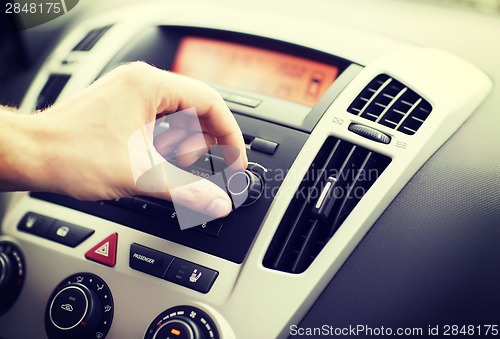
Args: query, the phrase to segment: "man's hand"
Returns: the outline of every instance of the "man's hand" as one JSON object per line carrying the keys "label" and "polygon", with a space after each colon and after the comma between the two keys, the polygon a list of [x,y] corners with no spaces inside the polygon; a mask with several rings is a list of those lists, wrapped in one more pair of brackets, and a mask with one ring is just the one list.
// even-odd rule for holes
{"label": "man's hand", "polygon": [[[170,199],[170,192],[148,193],[138,189],[132,176],[128,148],[129,139],[133,133],[155,120],[157,116],[195,107],[207,146],[218,144],[233,146],[240,151],[244,168],[247,164],[245,146],[241,132],[233,116],[217,92],[201,82],[155,68],[144,63],[138,62],[118,67],[75,96],[38,114],[17,120],[15,126],[25,130],[31,139],[22,144],[33,149],[19,149],[15,151],[31,155],[21,163],[29,166],[20,170],[20,181],[17,189],[25,189],[60,193],[84,200],[110,199],[135,194],[148,194],[165,199]],[[201,180],[197,184],[186,187],[185,194],[181,194],[179,203],[214,216],[225,216],[231,211],[231,202],[226,193],[214,184]]]}

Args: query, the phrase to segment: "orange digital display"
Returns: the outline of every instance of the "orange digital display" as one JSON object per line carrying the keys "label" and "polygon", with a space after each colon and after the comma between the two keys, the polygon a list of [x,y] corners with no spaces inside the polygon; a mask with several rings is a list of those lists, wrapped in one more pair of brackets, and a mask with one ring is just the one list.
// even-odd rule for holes
{"label": "orange digital display", "polygon": [[272,96],[292,101],[309,106],[313,106],[325,92],[338,75],[339,71],[338,67],[282,53],[234,43],[198,37],[184,37],[180,44],[171,71],[192,77],[206,82],[253,91]]}

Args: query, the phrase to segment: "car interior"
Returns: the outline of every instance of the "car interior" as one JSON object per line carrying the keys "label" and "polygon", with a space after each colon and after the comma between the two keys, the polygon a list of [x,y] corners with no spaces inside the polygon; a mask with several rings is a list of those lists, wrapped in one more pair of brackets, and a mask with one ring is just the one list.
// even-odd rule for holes
{"label": "car interior", "polygon": [[[122,64],[139,61],[205,82],[217,91],[232,112],[242,132],[249,162],[246,170],[221,179],[236,208],[228,216],[182,228],[181,211],[173,202],[142,195],[95,201],[80,200],[51,192],[0,192],[0,339],[39,338],[180,338],[292,338],[350,336],[370,337],[391,336],[427,337],[500,335],[500,92],[500,43],[500,0],[329,0],[291,1],[63,0],[54,2],[5,1],[0,18],[0,103],[26,115],[63,102]],[[206,179],[221,173],[222,155],[209,152],[184,170]]]}

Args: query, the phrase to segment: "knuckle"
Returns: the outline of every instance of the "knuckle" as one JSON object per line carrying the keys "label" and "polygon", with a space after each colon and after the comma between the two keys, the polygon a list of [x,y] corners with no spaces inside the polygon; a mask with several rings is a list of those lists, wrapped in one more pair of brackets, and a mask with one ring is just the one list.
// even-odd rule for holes
{"label": "knuckle", "polygon": [[218,91],[214,88],[207,85],[205,85],[207,89],[207,92],[211,98],[215,101],[222,102],[223,100],[221,96]]}
{"label": "knuckle", "polygon": [[152,71],[153,67],[144,62],[140,61],[134,61],[136,62],[129,63],[120,67],[120,75],[125,83],[132,85],[139,83],[148,73]]}

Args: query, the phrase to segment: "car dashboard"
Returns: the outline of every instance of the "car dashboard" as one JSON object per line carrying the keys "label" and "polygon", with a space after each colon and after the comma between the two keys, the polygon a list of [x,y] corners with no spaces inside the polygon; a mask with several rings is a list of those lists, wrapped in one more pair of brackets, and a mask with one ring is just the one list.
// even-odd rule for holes
{"label": "car dashboard", "polygon": [[[412,9],[416,18],[425,18],[428,7],[404,1],[385,13],[371,4],[358,12],[362,23],[353,24],[350,20],[358,10],[355,4],[313,2],[301,19],[298,8],[264,11],[217,1],[198,2],[155,1],[127,6],[76,23],[59,41],[29,86],[20,108],[24,114],[64,101],[119,65],[139,60],[167,70],[200,79],[217,90],[233,113],[243,133],[249,160],[248,185],[254,188],[243,205],[228,216],[182,231],[173,204],[145,196],[122,197],[104,201],[83,201],[47,192],[15,192],[4,215],[0,236],[0,338],[282,338],[321,333],[351,327],[421,328],[427,333],[432,326],[493,325],[498,316],[498,273],[491,272],[498,261],[498,197],[498,136],[493,127],[497,122],[494,80],[499,76],[491,55],[478,62],[487,49],[477,41],[476,58],[449,43],[439,44],[453,34],[441,28],[432,37],[424,26],[419,34],[408,23],[400,32],[394,31]],[[189,170],[204,177],[215,174],[203,164],[216,158],[208,154]],[[401,14],[372,30],[367,27],[377,20],[369,14]],[[324,12],[315,21],[312,8],[335,12],[330,21]],[[477,14],[457,12],[450,22],[466,16],[473,23]],[[431,18],[444,18],[446,14],[436,7]]]}

